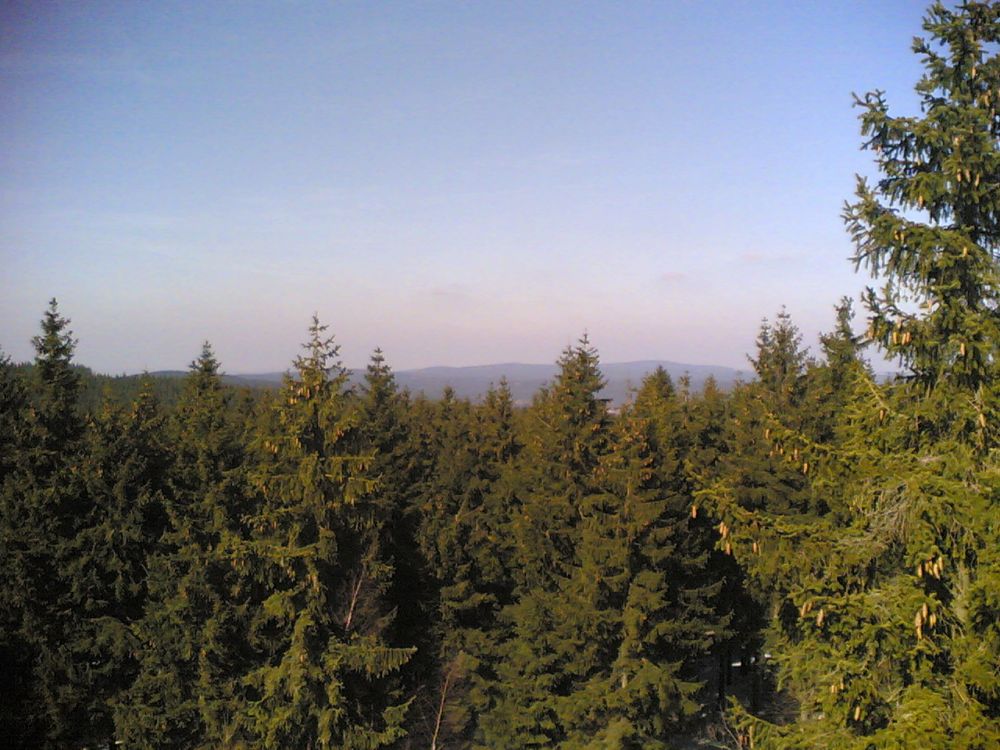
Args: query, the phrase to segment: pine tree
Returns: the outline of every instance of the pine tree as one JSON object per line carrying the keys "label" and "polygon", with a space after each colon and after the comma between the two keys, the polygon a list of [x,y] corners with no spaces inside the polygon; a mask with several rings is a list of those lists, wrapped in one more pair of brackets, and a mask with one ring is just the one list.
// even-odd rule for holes
{"label": "pine tree", "polygon": [[512,532],[517,544],[519,586],[523,588],[551,586],[572,565],[577,534],[578,504],[581,497],[593,489],[593,476],[600,459],[608,449],[610,419],[605,401],[597,396],[606,383],[600,373],[597,353],[585,335],[576,346],[566,348],[558,362],[559,373],[553,385],[538,396],[531,410],[531,421],[518,468],[519,495],[515,502]]}
{"label": "pine tree", "polygon": [[414,691],[420,675],[432,668],[435,647],[427,624],[434,594],[417,539],[418,515],[415,508],[420,487],[426,478],[427,469],[423,464],[410,413],[409,394],[399,390],[393,373],[380,349],[376,349],[368,364],[358,397],[359,423],[365,449],[374,452],[367,472],[376,482],[370,500],[377,510],[379,526],[384,536],[381,543],[386,559],[392,562],[394,572],[386,596],[396,613],[388,635],[394,645],[418,648],[413,658],[404,668],[402,676],[408,693]]}
{"label": "pine tree", "polygon": [[612,451],[604,457],[598,471],[600,491],[585,497],[581,506],[582,532],[577,554],[579,565],[567,591],[577,605],[567,622],[573,631],[584,632],[585,673],[560,707],[561,721],[569,729],[565,747],[669,747],[668,741],[701,707],[696,697],[703,686],[696,676],[697,668],[725,624],[714,612],[720,583],[710,581],[707,568],[712,541],[687,513],[692,502],[681,467],[679,411],[669,377],[661,370],[645,380],[633,406],[627,408],[616,424]]}
{"label": "pine tree", "polygon": [[832,331],[820,335],[820,342],[823,355],[820,361],[810,363],[806,375],[804,400],[809,405],[803,421],[803,428],[815,441],[828,443],[836,440],[836,427],[845,408],[852,384],[858,375],[859,369],[869,370],[869,366],[862,359],[862,353],[868,342],[861,336],[855,334],[852,325],[854,314],[851,300],[845,297],[835,308],[836,322]]}
{"label": "pine tree", "polygon": [[22,429],[28,401],[25,384],[17,371],[12,364],[10,358],[0,350],[0,485],[15,471],[18,462],[17,458],[19,453],[18,434]]}
{"label": "pine tree", "polygon": [[732,400],[733,416],[729,423],[726,439],[729,447],[724,459],[725,480],[739,503],[746,509],[793,514],[807,514],[811,512],[808,482],[796,453],[785,453],[782,447],[773,443],[769,437],[775,429],[801,430],[811,406],[805,403],[807,354],[802,347],[801,334],[787,313],[782,309],[773,325],[765,320],[758,335],[756,356],[751,358],[757,380],[737,387]]}
{"label": "pine tree", "polygon": [[379,512],[370,499],[374,484],[368,472],[373,455],[363,450],[357,411],[346,394],[347,374],[337,359],[338,349],[314,317],[304,355],[296,359],[297,378],[287,377],[271,417],[271,425],[258,438],[261,461],[250,479],[260,496],[260,507],[250,520],[253,536],[233,565],[250,568],[257,587],[247,639],[256,652],[256,665],[244,677],[246,710],[233,730],[233,737],[245,736],[250,743],[264,748],[302,747],[367,749],[387,745],[401,737],[406,705],[387,695],[384,679],[405,665],[413,650],[386,646],[384,636],[391,617],[383,600],[392,578],[392,566],[383,558]]}
{"label": "pine tree", "polygon": [[496,659],[497,618],[501,608],[512,601],[506,533],[508,497],[504,489],[512,462],[519,449],[514,430],[514,411],[509,389],[503,380],[498,388],[490,388],[481,406],[457,400],[448,388],[439,404],[434,425],[435,464],[422,491],[419,540],[429,571],[433,574],[437,588],[436,609],[430,615],[430,629],[435,635],[435,670],[419,710],[422,720],[410,739],[417,748],[421,742],[436,747],[468,747],[475,732],[476,718],[489,706]]}

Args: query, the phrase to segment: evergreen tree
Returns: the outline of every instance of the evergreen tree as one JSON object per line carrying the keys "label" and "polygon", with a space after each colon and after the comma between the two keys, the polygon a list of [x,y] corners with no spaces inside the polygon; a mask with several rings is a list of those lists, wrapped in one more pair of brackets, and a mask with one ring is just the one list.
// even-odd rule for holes
{"label": "evergreen tree", "polygon": [[396,612],[388,635],[395,646],[417,646],[416,654],[402,671],[407,690],[413,693],[420,675],[432,668],[435,648],[428,623],[434,595],[417,539],[418,515],[416,508],[419,490],[427,475],[413,427],[408,394],[399,391],[395,378],[380,349],[376,349],[367,367],[359,395],[359,425],[366,449],[374,452],[367,472],[376,482],[370,499],[378,515],[378,524],[384,535],[381,543],[386,559],[393,563],[393,575],[386,597]]}
{"label": "evergreen tree", "polygon": [[574,609],[582,602],[570,590],[577,563],[577,549],[581,535],[580,512],[585,498],[597,490],[596,471],[609,446],[610,419],[605,402],[597,396],[604,385],[596,353],[585,335],[576,346],[567,348],[558,362],[560,371],[553,385],[537,397],[532,409],[524,447],[515,466],[516,480],[510,512],[510,531],[513,541],[515,602],[502,612],[507,634],[497,672],[497,702],[481,721],[479,742],[487,747],[505,743],[513,747],[552,746],[566,740],[567,728],[559,717],[566,699],[589,674],[594,654],[587,617]]}
{"label": "evergreen tree", "polygon": [[569,728],[565,747],[669,747],[667,740],[701,709],[696,697],[702,686],[696,675],[699,658],[705,655],[725,623],[716,616],[714,599],[721,586],[709,580],[707,567],[711,542],[707,534],[699,532],[688,512],[691,500],[681,466],[679,447],[679,411],[669,377],[661,370],[645,380],[633,404],[615,424],[613,450],[604,457],[598,470],[600,491],[585,497],[580,511],[583,518],[576,574],[566,590],[577,605],[566,623],[583,634],[586,672],[560,708],[561,722]]}
{"label": "evergreen tree", "polygon": [[519,586],[524,589],[551,586],[569,571],[574,559],[579,499],[593,490],[593,475],[601,458],[608,450],[610,419],[605,401],[597,396],[606,383],[600,371],[597,353],[585,334],[576,346],[566,348],[558,362],[559,372],[553,385],[539,394],[532,408],[522,459],[517,468],[518,486],[512,520],[512,532],[517,544]]}
{"label": "evergreen tree", "polygon": [[31,715],[32,685],[31,651],[20,629],[22,620],[23,592],[19,587],[24,579],[17,574],[22,560],[18,554],[20,520],[14,515],[20,504],[17,496],[25,485],[25,479],[20,473],[28,398],[27,389],[20,375],[7,356],[0,353],[0,570],[6,571],[0,581],[0,673],[5,676],[0,682],[0,734],[13,747],[26,747],[40,742],[31,732],[38,729],[24,718]]}
{"label": "evergreen tree", "polygon": [[424,488],[419,539],[427,563],[437,582],[437,607],[430,619],[436,642],[436,669],[422,709],[422,727],[411,739],[438,747],[468,747],[476,730],[476,718],[489,706],[496,662],[497,618],[501,608],[511,602],[510,573],[506,566],[509,558],[506,536],[508,496],[504,488],[512,461],[520,449],[514,431],[514,409],[506,382],[489,389],[482,405],[476,406],[457,400],[447,388],[435,419],[436,464]]}
{"label": "evergreen tree", "polygon": [[816,442],[827,443],[836,441],[835,429],[846,406],[852,385],[858,374],[859,369],[868,370],[868,366],[860,357],[868,342],[862,337],[855,334],[852,327],[854,315],[852,301],[846,297],[835,307],[836,322],[833,330],[819,336],[823,355],[821,361],[811,363],[806,374],[806,389],[805,400],[809,407],[804,419],[804,429]]}
{"label": "evergreen tree", "polygon": [[801,430],[813,405],[805,403],[807,354],[802,347],[800,332],[783,309],[773,325],[764,320],[758,337],[756,356],[751,358],[757,380],[737,387],[732,400],[733,415],[728,425],[727,442],[729,446],[724,458],[725,479],[740,504],[747,509],[790,514],[807,514],[812,512],[807,479],[797,452],[785,453],[783,447],[771,441],[770,436],[775,429]]}
{"label": "evergreen tree", "polygon": [[371,500],[373,481],[368,473],[372,455],[362,449],[357,412],[346,392],[347,374],[337,359],[338,348],[314,317],[304,355],[296,359],[297,378],[287,377],[271,417],[271,427],[258,437],[261,461],[250,478],[260,497],[260,506],[250,520],[253,535],[236,567],[249,566],[256,582],[256,599],[251,602],[249,642],[256,652],[256,665],[244,677],[246,710],[232,734],[260,747],[375,748],[400,739],[406,706],[386,693],[385,679],[407,662],[413,650],[387,646],[383,637],[391,617],[383,600],[392,578],[392,567],[383,557],[379,510]]}
{"label": "evergreen tree", "polygon": [[[778,435],[781,443],[803,445],[804,461],[818,468],[813,490],[844,499],[844,512],[805,520],[744,515],[724,491],[717,496],[731,546],[755,574],[773,581],[779,611],[771,648],[778,659],[779,677],[796,704],[789,724],[773,723],[743,714],[742,725],[757,747],[805,747],[884,748],[915,747],[988,748],[1000,745],[1000,628],[996,441],[993,422],[997,401],[997,202],[998,118],[995,99],[1000,81],[1000,6],[969,1],[951,10],[936,2],[923,24],[931,39],[913,43],[927,70],[917,87],[923,106],[919,117],[892,117],[880,91],[863,98],[862,130],[884,176],[873,186],[859,180],[858,201],[845,212],[857,249],[856,261],[884,279],[883,289],[866,293],[871,337],[908,370],[908,380],[880,389],[864,370],[853,374],[834,446],[810,445],[796,434]],[[798,555],[798,566],[784,566],[777,577],[768,567],[789,555]],[[770,551],[756,558],[748,550],[752,543]]]}
{"label": "evergreen tree", "polygon": [[95,727],[88,712],[86,676],[77,674],[71,653],[62,646],[72,637],[78,622],[66,577],[68,545],[76,536],[88,511],[81,480],[84,422],[77,409],[80,380],[71,362],[76,343],[53,298],[41,321],[41,333],[33,338],[36,355],[30,381],[30,402],[20,421],[16,467],[3,484],[2,523],[5,530],[5,621],[18,623],[16,639],[29,655],[26,661],[31,663],[30,698],[16,733],[47,746],[103,739],[101,726]]}
{"label": "evergreen tree", "polygon": [[175,456],[169,475],[169,490],[165,510],[168,522],[148,561],[148,598],[143,618],[132,627],[141,646],[138,678],[117,703],[116,726],[119,738],[128,745],[186,747],[222,746],[223,731],[233,711],[232,683],[239,660],[239,624],[246,613],[231,593],[236,585],[228,556],[243,537],[241,515],[247,511],[241,426],[235,424],[230,406],[231,394],[221,383],[218,363],[206,342],[198,359],[193,361],[169,429]]}
{"label": "evergreen tree", "polygon": [[25,384],[8,356],[0,350],[0,486],[15,471],[21,447],[18,441],[19,434],[23,428],[23,422],[28,401]]}
{"label": "evergreen tree", "polygon": [[110,739],[115,736],[111,709],[120,694],[130,686],[137,671],[136,656],[144,646],[135,639],[133,629],[145,608],[147,592],[147,556],[157,546],[165,524],[165,496],[168,491],[167,477],[172,461],[165,434],[165,423],[151,385],[148,379],[132,407],[127,411],[108,402],[92,421],[86,437],[86,455],[81,473],[87,508],[76,534],[65,542],[63,570],[75,617],[72,630],[66,632],[59,650],[72,655],[73,671],[64,677],[68,685],[77,680],[96,739]]}

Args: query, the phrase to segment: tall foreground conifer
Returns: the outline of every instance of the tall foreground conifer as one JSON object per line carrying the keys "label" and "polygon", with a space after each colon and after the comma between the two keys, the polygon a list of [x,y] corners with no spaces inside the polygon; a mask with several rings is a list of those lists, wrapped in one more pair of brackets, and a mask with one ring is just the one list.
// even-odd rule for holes
{"label": "tall foreground conifer", "polygon": [[874,186],[859,180],[858,200],[845,213],[857,248],[857,261],[885,279],[883,289],[866,293],[871,336],[906,367],[907,379],[883,389],[861,368],[852,375],[835,445],[816,445],[793,431],[779,430],[774,439],[818,472],[811,489],[819,496],[844,498],[843,512],[811,520],[745,514],[723,488],[714,496],[728,542],[755,576],[768,576],[777,559],[798,555],[799,568],[771,578],[779,605],[771,649],[778,660],[780,681],[798,707],[788,723],[770,723],[744,714],[741,724],[756,747],[902,748],[907,747],[991,748],[1000,745],[1000,488],[996,433],[1000,224],[1000,121],[997,98],[1000,87],[1000,4],[969,2],[951,11],[936,2],[923,25],[930,38],[913,43],[927,70],[916,89],[923,99],[919,117],[892,117],[881,92],[863,99],[862,130],[883,174]]}
{"label": "tall foreground conifer", "polygon": [[703,684],[696,676],[698,660],[706,655],[726,622],[714,612],[719,583],[712,581],[708,571],[709,541],[689,516],[690,499],[680,461],[682,442],[678,406],[667,374],[660,370],[646,379],[635,400],[615,422],[610,449],[596,470],[595,491],[582,499],[579,510],[581,530],[573,575],[564,587],[570,608],[556,630],[571,642],[582,642],[583,668],[565,699],[557,703],[561,723],[566,727],[567,739],[560,747],[667,748],[667,737],[678,732],[702,707],[696,697]]}
{"label": "tall foreground conifer", "polygon": [[71,363],[76,343],[53,298],[41,321],[41,333],[33,338],[36,356],[31,376],[32,400],[19,419],[16,464],[4,485],[0,512],[5,533],[4,621],[16,623],[16,641],[25,652],[31,665],[27,711],[15,728],[15,736],[25,736],[25,741],[52,744],[89,741],[106,738],[107,723],[89,713],[88,664],[76,664],[73,653],[64,646],[73,638],[81,624],[71,594],[67,566],[71,563],[69,546],[88,516],[88,504],[82,488],[82,462],[84,422],[76,407],[81,379]]}
{"label": "tall foreground conifer", "polygon": [[221,744],[226,718],[233,713],[231,680],[238,657],[238,624],[245,611],[232,595],[234,574],[227,557],[242,537],[240,515],[249,511],[245,488],[242,435],[229,412],[229,395],[221,383],[218,364],[207,342],[199,358],[192,363],[168,431],[175,456],[169,470],[169,492],[165,500],[165,529],[151,549],[147,582],[148,594],[143,618],[132,627],[140,646],[137,678],[116,700],[116,726],[118,737],[128,745],[148,746],[199,747]]}
{"label": "tall foreground conifer", "polygon": [[531,410],[524,446],[514,466],[515,477],[509,514],[516,601],[501,614],[508,633],[498,662],[495,705],[481,721],[481,746],[542,747],[555,746],[566,738],[567,727],[560,721],[560,705],[589,670],[595,644],[588,642],[585,631],[568,632],[567,621],[581,623],[580,613],[573,611],[578,605],[567,589],[574,572],[580,532],[580,507],[584,498],[595,491],[596,469],[608,446],[610,421],[606,405],[597,395],[605,383],[599,369],[597,353],[584,336],[575,347],[567,347],[559,361],[559,373],[551,387],[537,396]]}
{"label": "tall foreground conifer", "polygon": [[382,515],[371,499],[374,483],[368,473],[372,455],[364,450],[358,428],[358,413],[346,395],[347,374],[337,359],[338,349],[314,317],[304,355],[296,360],[297,377],[287,377],[270,419],[258,439],[260,462],[251,475],[252,487],[260,494],[259,507],[249,520],[253,537],[233,562],[238,570],[247,566],[255,584],[247,638],[256,662],[243,679],[245,708],[233,732],[255,746],[266,748],[302,747],[365,750],[386,745],[401,737],[406,705],[387,693],[384,678],[399,669],[410,657],[412,649],[387,647],[383,637],[392,615],[383,598],[392,580],[392,566],[383,556]]}

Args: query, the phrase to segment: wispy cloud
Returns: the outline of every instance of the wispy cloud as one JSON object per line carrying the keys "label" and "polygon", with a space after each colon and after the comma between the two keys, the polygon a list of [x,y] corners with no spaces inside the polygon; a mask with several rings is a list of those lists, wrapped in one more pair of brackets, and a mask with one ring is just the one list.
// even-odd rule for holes
{"label": "wispy cloud", "polygon": [[669,271],[661,274],[659,277],[660,282],[667,285],[676,285],[687,281],[689,277],[685,273],[677,271]]}

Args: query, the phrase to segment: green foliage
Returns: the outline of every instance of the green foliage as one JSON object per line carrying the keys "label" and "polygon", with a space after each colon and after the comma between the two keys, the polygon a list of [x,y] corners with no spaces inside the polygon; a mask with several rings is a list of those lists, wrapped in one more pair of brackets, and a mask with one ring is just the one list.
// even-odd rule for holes
{"label": "green foliage", "polygon": [[[951,10],[935,3],[914,48],[925,62],[920,116],[892,117],[881,91],[860,99],[862,132],[882,174],[844,212],[862,266],[881,283],[865,293],[868,335],[855,335],[851,305],[843,300],[814,360],[786,311],[761,327],[752,359],[755,378],[725,395],[711,379],[698,395],[660,370],[650,375],[619,414],[607,407],[597,353],[585,337],[562,353],[557,378],[525,409],[515,409],[505,382],[475,405],[447,390],[437,402],[400,392],[382,353],[376,349],[358,393],[351,388],[334,343],[317,321],[282,390],[252,394],[227,388],[207,344],[184,380],[115,380],[97,405],[97,377],[72,362],[75,343],[54,301],[43,317],[33,365],[15,366],[0,355],[0,727],[5,744],[13,747],[346,748],[668,748],[704,729],[713,687],[742,745],[763,748],[991,748],[1000,745],[1000,481],[998,331],[1000,7],[971,1]],[[900,361],[905,377],[880,385],[860,356],[870,342]]]}
{"label": "green foliage", "polygon": [[346,373],[336,359],[338,349],[315,318],[303,354],[295,362],[298,378],[287,378],[267,424],[255,441],[261,460],[251,473],[251,484],[260,497],[259,506],[249,520],[252,536],[234,560],[236,567],[248,566],[256,585],[249,607],[248,642],[254,653],[254,663],[243,679],[245,710],[236,719],[233,733],[260,747],[375,748],[400,738],[405,705],[378,693],[381,682],[408,661],[413,649],[389,647],[382,638],[392,614],[383,599],[392,578],[392,566],[381,553],[383,515],[370,497],[375,483],[368,473],[373,455],[363,450],[358,428],[358,412],[345,393]]}
{"label": "green foliage", "polygon": [[[791,709],[769,721],[738,710],[741,725],[756,747],[808,747],[881,748],[926,747],[985,748],[1000,744],[1000,631],[998,627],[996,440],[991,420],[996,406],[997,279],[996,172],[1000,126],[994,100],[999,74],[1000,11],[995,4],[967,3],[953,11],[935,3],[924,25],[931,38],[914,42],[927,70],[917,89],[924,101],[921,117],[891,117],[880,91],[863,98],[862,130],[883,174],[874,188],[859,180],[858,201],[845,214],[857,247],[856,261],[884,279],[881,291],[869,290],[864,301],[870,313],[869,336],[902,362],[910,376],[884,387],[845,355],[852,346],[845,330],[827,351],[831,382],[841,382],[835,421],[819,443],[802,430],[776,422],[773,439],[783,452],[793,451],[816,470],[809,489],[816,509],[825,506],[837,512],[793,516],[748,512],[730,486],[717,485],[713,494],[716,512],[723,517],[722,535],[756,580],[767,582],[775,606],[769,646]],[[795,555],[796,566],[781,563]]]}
{"label": "green foliage", "polygon": [[23,504],[20,495],[25,489],[27,479],[20,464],[26,450],[24,431],[28,401],[27,387],[20,374],[5,355],[0,354],[0,569],[5,572],[0,584],[0,673],[5,677],[0,683],[0,733],[14,745],[25,746],[37,743],[36,733],[39,729],[31,719],[33,685],[30,649],[21,628],[26,591],[21,587],[26,583],[25,558],[26,549],[22,545],[23,519],[18,515]]}
{"label": "green foliage", "polygon": [[221,744],[239,657],[238,627],[245,614],[239,600],[232,593],[238,582],[227,557],[243,537],[240,515],[247,509],[242,435],[231,410],[231,392],[220,384],[218,364],[207,342],[184,382],[182,395],[168,427],[175,451],[168,479],[169,492],[165,500],[165,526],[148,556],[148,597],[142,618],[132,628],[141,646],[137,678],[116,703],[116,730],[125,744],[183,747],[217,746]]}
{"label": "green foliage", "polygon": [[31,664],[31,677],[22,700],[27,711],[17,732],[46,745],[92,739],[102,733],[87,713],[87,675],[77,675],[73,654],[63,646],[76,633],[78,621],[69,589],[72,584],[66,577],[67,552],[87,514],[87,501],[81,481],[84,423],[75,407],[80,381],[71,364],[75,342],[53,299],[41,322],[41,334],[33,338],[36,356],[30,385],[30,404],[17,418],[14,434],[19,450],[4,486],[2,515],[5,534],[5,622],[16,628],[11,640],[29,655],[21,664]]}
{"label": "green foliage", "polygon": [[855,262],[885,280],[882,290],[869,289],[864,300],[871,314],[870,337],[908,366],[924,387],[943,379],[971,391],[991,377],[996,362],[997,254],[1000,235],[996,181],[1000,124],[997,99],[1000,65],[996,52],[1000,13],[996,3],[968,2],[953,11],[936,2],[930,9],[923,26],[930,39],[916,38],[913,51],[921,56],[926,72],[915,88],[921,99],[921,116],[891,116],[883,92],[872,92],[859,99],[864,147],[874,153],[881,177],[874,186],[859,178],[856,202],[845,209],[845,217],[857,248]]}
{"label": "green foliage", "polygon": [[576,681],[586,676],[586,660],[596,645],[586,641],[586,633],[577,627],[585,617],[571,611],[577,602],[566,590],[573,575],[581,530],[579,509],[584,499],[596,489],[595,474],[600,458],[607,452],[610,417],[598,394],[604,383],[598,367],[598,356],[585,336],[575,347],[566,348],[558,363],[561,370],[551,388],[539,395],[531,411],[523,448],[515,465],[516,483],[512,490],[508,531],[514,542],[515,601],[504,609],[502,619],[508,633],[498,668],[497,703],[481,724],[483,745],[492,746],[504,739],[516,746],[552,746],[565,738],[566,728],[560,723],[559,704],[572,690]]}

